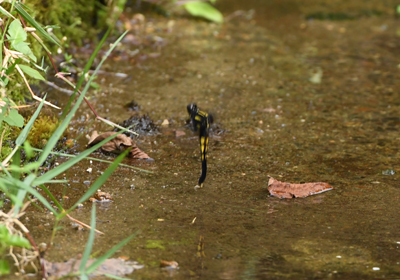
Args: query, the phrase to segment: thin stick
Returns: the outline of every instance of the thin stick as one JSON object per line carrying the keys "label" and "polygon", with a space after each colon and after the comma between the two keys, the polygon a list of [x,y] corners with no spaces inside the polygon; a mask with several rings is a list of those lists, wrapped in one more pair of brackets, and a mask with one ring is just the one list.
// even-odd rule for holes
{"label": "thin stick", "polygon": [[[83,226],[89,229],[93,229],[90,226],[82,222],[79,222],[81,221],[75,219],[68,214],[66,214],[67,217],[74,222]],[[105,234],[104,233],[96,229],[94,229],[97,233],[101,234]]]}
{"label": "thin stick", "polygon": [[[28,82],[25,77],[25,76],[22,71],[18,65],[15,65],[16,68],[23,79],[29,90],[33,98],[34,99],[40,102],[44,101],[43,100],[35,95],[30,87]],[[60,107],[56,106],[49,102],[45,101],[44,102],[44,103],[52,107],[57,109],[61,109]]]}

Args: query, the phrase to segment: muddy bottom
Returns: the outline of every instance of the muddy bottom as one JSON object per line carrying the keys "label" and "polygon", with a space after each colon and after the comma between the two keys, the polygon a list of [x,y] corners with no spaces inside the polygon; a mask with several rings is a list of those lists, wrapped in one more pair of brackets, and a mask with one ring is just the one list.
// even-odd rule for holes
{"label": "muddy bottom", "polygon": [[[311,1],[306,5],[298,1],[220,1],[220,7],[226,16],[240,8],[244,13],[231,17],[223,26],[191,19],[176,19],[173,33],[162,35],[169,39],[159,58],[134,64],[110,61],[107,69],[128,74],[128,78],[100,75],[103,90],[89,94],[91,102],[102,116],[119,123],[134,114],[123,106],[133,100],[140,104],[140,114],[147,113],[160,127],[160,134],[153,136],[139,136],[137,145],[153,158],[154,162],[127,160],[123,162],[154,172],[149,174],[120,167],[101,189],[113,196],[114,202],[97,204],[97,228],[106,234],[96,237],[94,252],[102,254],[129,235],[140,230],[136,238],[116,253],[115,257],[126,256],[146,266],[130,275],[135,279],[291,279],[359,279],[400,277],[400,212],[398,133],[400,127],[399,56],[398,20],[394,16],[395,3],[369,4],[359,1],[337,5],[336,1],[325,5],[320,1]],[[186,106],[195,101],[200,108],[213,113],[218,129],[210,137],[207,178],[203,189],[194,189],[201,171],[198,136],[188,128]],[[65,201],[66,206],[71,205],[90,187],[83,181],[93,182],[108,165],[95,162],[84,161],[64,174],[71,182],[68,186],[51,186],[60,199],[64,188],[69,200]],[[323,181],[333,185],[335,190],[303,199],[282,200],[270,196],[267,189],[268,175],[282,181],[297,183]],[[89,231],[77,231],[64,219],[64,228],[57,233],[54,246],[47,254],[48,260],[63,261],[82,253]],[[37,243],[49,241],[54,220],[51,214],[28,212],[26,223]],[[89,224],[91,201],[70,215]],[[159,268],[161,260],[179,262],[179,270],[166,271]],[[80,117],[71,128],[80,132],[90,120]],[[112,130],[96,122],[89,130]],[[53,91],[52,98],[64,100],[63,94]],[[331,14],[352,17],[338,20]],[[88,109],[82,105],[81,116],[88,114]],[[169,120],[169,126],[160,126],[164,118]],[[76,149],[84,149],[85,142],[81,141]],[[175,130],[186,132],[177,138]],[[91,174],[85,172],[88,167],[94,168]],[[253,7],[255,15],[247,13]]]}

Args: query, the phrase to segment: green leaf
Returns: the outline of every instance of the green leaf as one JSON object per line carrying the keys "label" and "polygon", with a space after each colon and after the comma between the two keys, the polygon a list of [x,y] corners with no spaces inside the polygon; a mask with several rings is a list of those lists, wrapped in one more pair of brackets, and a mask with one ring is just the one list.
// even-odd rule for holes
{"label": "green leaf", "polygon": [[9,237],[8,244],[8,245],[12,246],[21,247],[29,249],[31,248],[31,245],[29,241],[23,237],[21,237],[16,235],[12,235]]}
{"label": "green leaf", "polygon": [[6,275],[10,273],[10,268],[8,262],[5,260],[0,260],[0,276],[2,275]]}
{"label": "green leaf", "polygon": [[24,144],[24,146],[23,146],[28,160],[32,158],[34,156],[34,152],[29,142],[30,141],[25,141]]}
{"label": "green leaf", "polygon": [[4,121],[8,123],[9,125],[19,127],[23,127],[24,123],[24,118],[19,114],[17,110],[13,109],[11,109],[9,113],[4,119]]}
{"label": "green leaf", "polygon": [[20,52],[32,59],[35,62],[37,62],[37,59],[30,48],[28,43],[24,42],[21,42],[14,44],[13,47],[16,51]]}
{"label": "green leaf", "polygon": [[79,268],[79,272],[84,273],[86,269],[87,260],[88,262],[90,255],[94,242],[95,237],[96,217],[96,210],[95,203],[93,203],[91,214],[91,221],[90,226],[91,228],[89,233],[89,237],[83,254],[81,259],[81,263]]}
{"label": "green leaf", "polygon": [[9,232],[6,226],[2,224],[0,224],[0,239],[1,241],[5,241],[8,240],[9,234]]}
{"label": "green leaf", "polygon": [[18,13],[28,22],[44,37],[48,40],[61,47],[61,45],[53,38],[36,22],[23,8],[22,4],[18,2],[16,4],[15,2],[15,7]]}
{"label": "green leaf", "polygon": [[204,2],[201,2],[197,1],[199,2],[190,2],[185,4],[184,6],[185,8],[191,15],[196,16],[202,17],[211,21],[218,23],[222,23],[223,21],[223,16],[219,11],[209,4]]}
{"label": "green leaf", "polygon": [[31,77],[40,80],[45,80],[41,74],[36,70],[30,67],[25,65],[20,64],[18,65],[22,71]]}
{"label": "green leaf", "polygon": [[9,26],[8,30],[9,38],[8,38],[10,42],[12,47],[14,48],[15,45],[21,42],[24,42],[27,38],[27,34],[23,28],[20,21],[17,19],[13,21],[12,22]]}

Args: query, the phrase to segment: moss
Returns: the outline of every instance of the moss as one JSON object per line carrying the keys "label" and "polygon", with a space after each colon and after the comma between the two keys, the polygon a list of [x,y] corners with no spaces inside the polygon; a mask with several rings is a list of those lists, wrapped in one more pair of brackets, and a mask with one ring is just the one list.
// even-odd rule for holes
{"label": "moss", "polygon": [[[54,116],[45,115],[41,114],[36,120],[30,131],[28,135],[27,140],[33,147],[38,148],[43,148],[58,126],[58,118]],[[16,139],[22,130],[23,129],[13,128],[13,131],[11,135],[10,134],[11,138]],[[30,117],[25,119],[25,124],[29,123]],[[62,137],[66,136],[66,132],[63,133]]]}
{"label": "moss", "polygon": [[105,22],[104,18],[107,14],[106,10],[106,6],[99,4],[99,0],[65,0],[61,1],[57,0],[32,0],[25,4],[30,8],[30,12],[37,22],[41,23],[44,26],[56,25],[60,28],[53,28],[53,33],[59,38],[67,37],[69,41],[73,41],[80,44],[83,38],[87,38],[94,39],[98,28],[99,30],[105,27]]}
{"label": "moss", "polygon": [[[41,148],[45,146],[48,140],[56,129],[57,129],[58,124],[58,120],[56,117],[52,116],[44,115],[40,115],[36,120],[29,134],[28,135],[27,139],[29,142],[33,147]],[[30,118],[28,118],[27,121],[28,122]]]}

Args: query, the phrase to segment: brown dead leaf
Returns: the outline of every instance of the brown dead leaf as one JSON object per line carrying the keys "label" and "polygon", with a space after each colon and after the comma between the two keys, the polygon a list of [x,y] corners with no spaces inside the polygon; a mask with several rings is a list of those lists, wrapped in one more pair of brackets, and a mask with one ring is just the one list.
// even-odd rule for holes
{"label": "brown dead leaf", "polygon": [[[138,148],[137,146],[131,138],[123,134],[119,134],[113,139],[102,146],[100,150],[107,152],[115,152],[120,153],[127,149],[127,148],[132,147],[131,151],[129,153],[129,158],[142,159],[151,159],[148,155]],[[117,132],[108,132],[98,135],[97,131],[93,131],[93,132],[88,143],[88,148],[94,145],[115,134]]]}
{"label": "brown dead leaf", "polygon": [[160,267],[170,269],[177,269],[179,265],[176,261],[163,261],[163,259],[160,263]]}
{"label": "brown dead leaf", "polygon": [[[130,274],[135,270],[145,267],[134,261],[125,261],[121,259],[106,259],[93,273],[92,271],[91,276],[96,276],[108,274],[121,277]],[[73,258],[65,262],[59,263],[54,263],[43,260],[46,273],[48,277],[52,276],[57,278],[60,277],[68,275],[66,274],[78,273],[81,261],[81,260]],[[97,259],[89,259],[86,265],[89,266]]]}
{"label": "brown dead leaf", "polygon": [[99,191],[98,191],[94,194],[94,198],[98,201],[103,202],[113,201],[113,199],[110,194],[105,192]]}
{"label": "brown dead leaf", "polygon": [[184,131],[176,130],[175,132],[175,136],[178,137],[184,136],[186,133]]}
{"label": "brown dead leaf", "polygon": [[306,197],[312,195],[318,194],[323,192],[328,191],[333,189],[333,187],[327,183],[322,182],[308,183],[300,184],[296,184],[281,182],[271,177],[270,178],[268,184],[268,189],[271,195],[281,198],[288,198],[288,199],[296,197]]}

